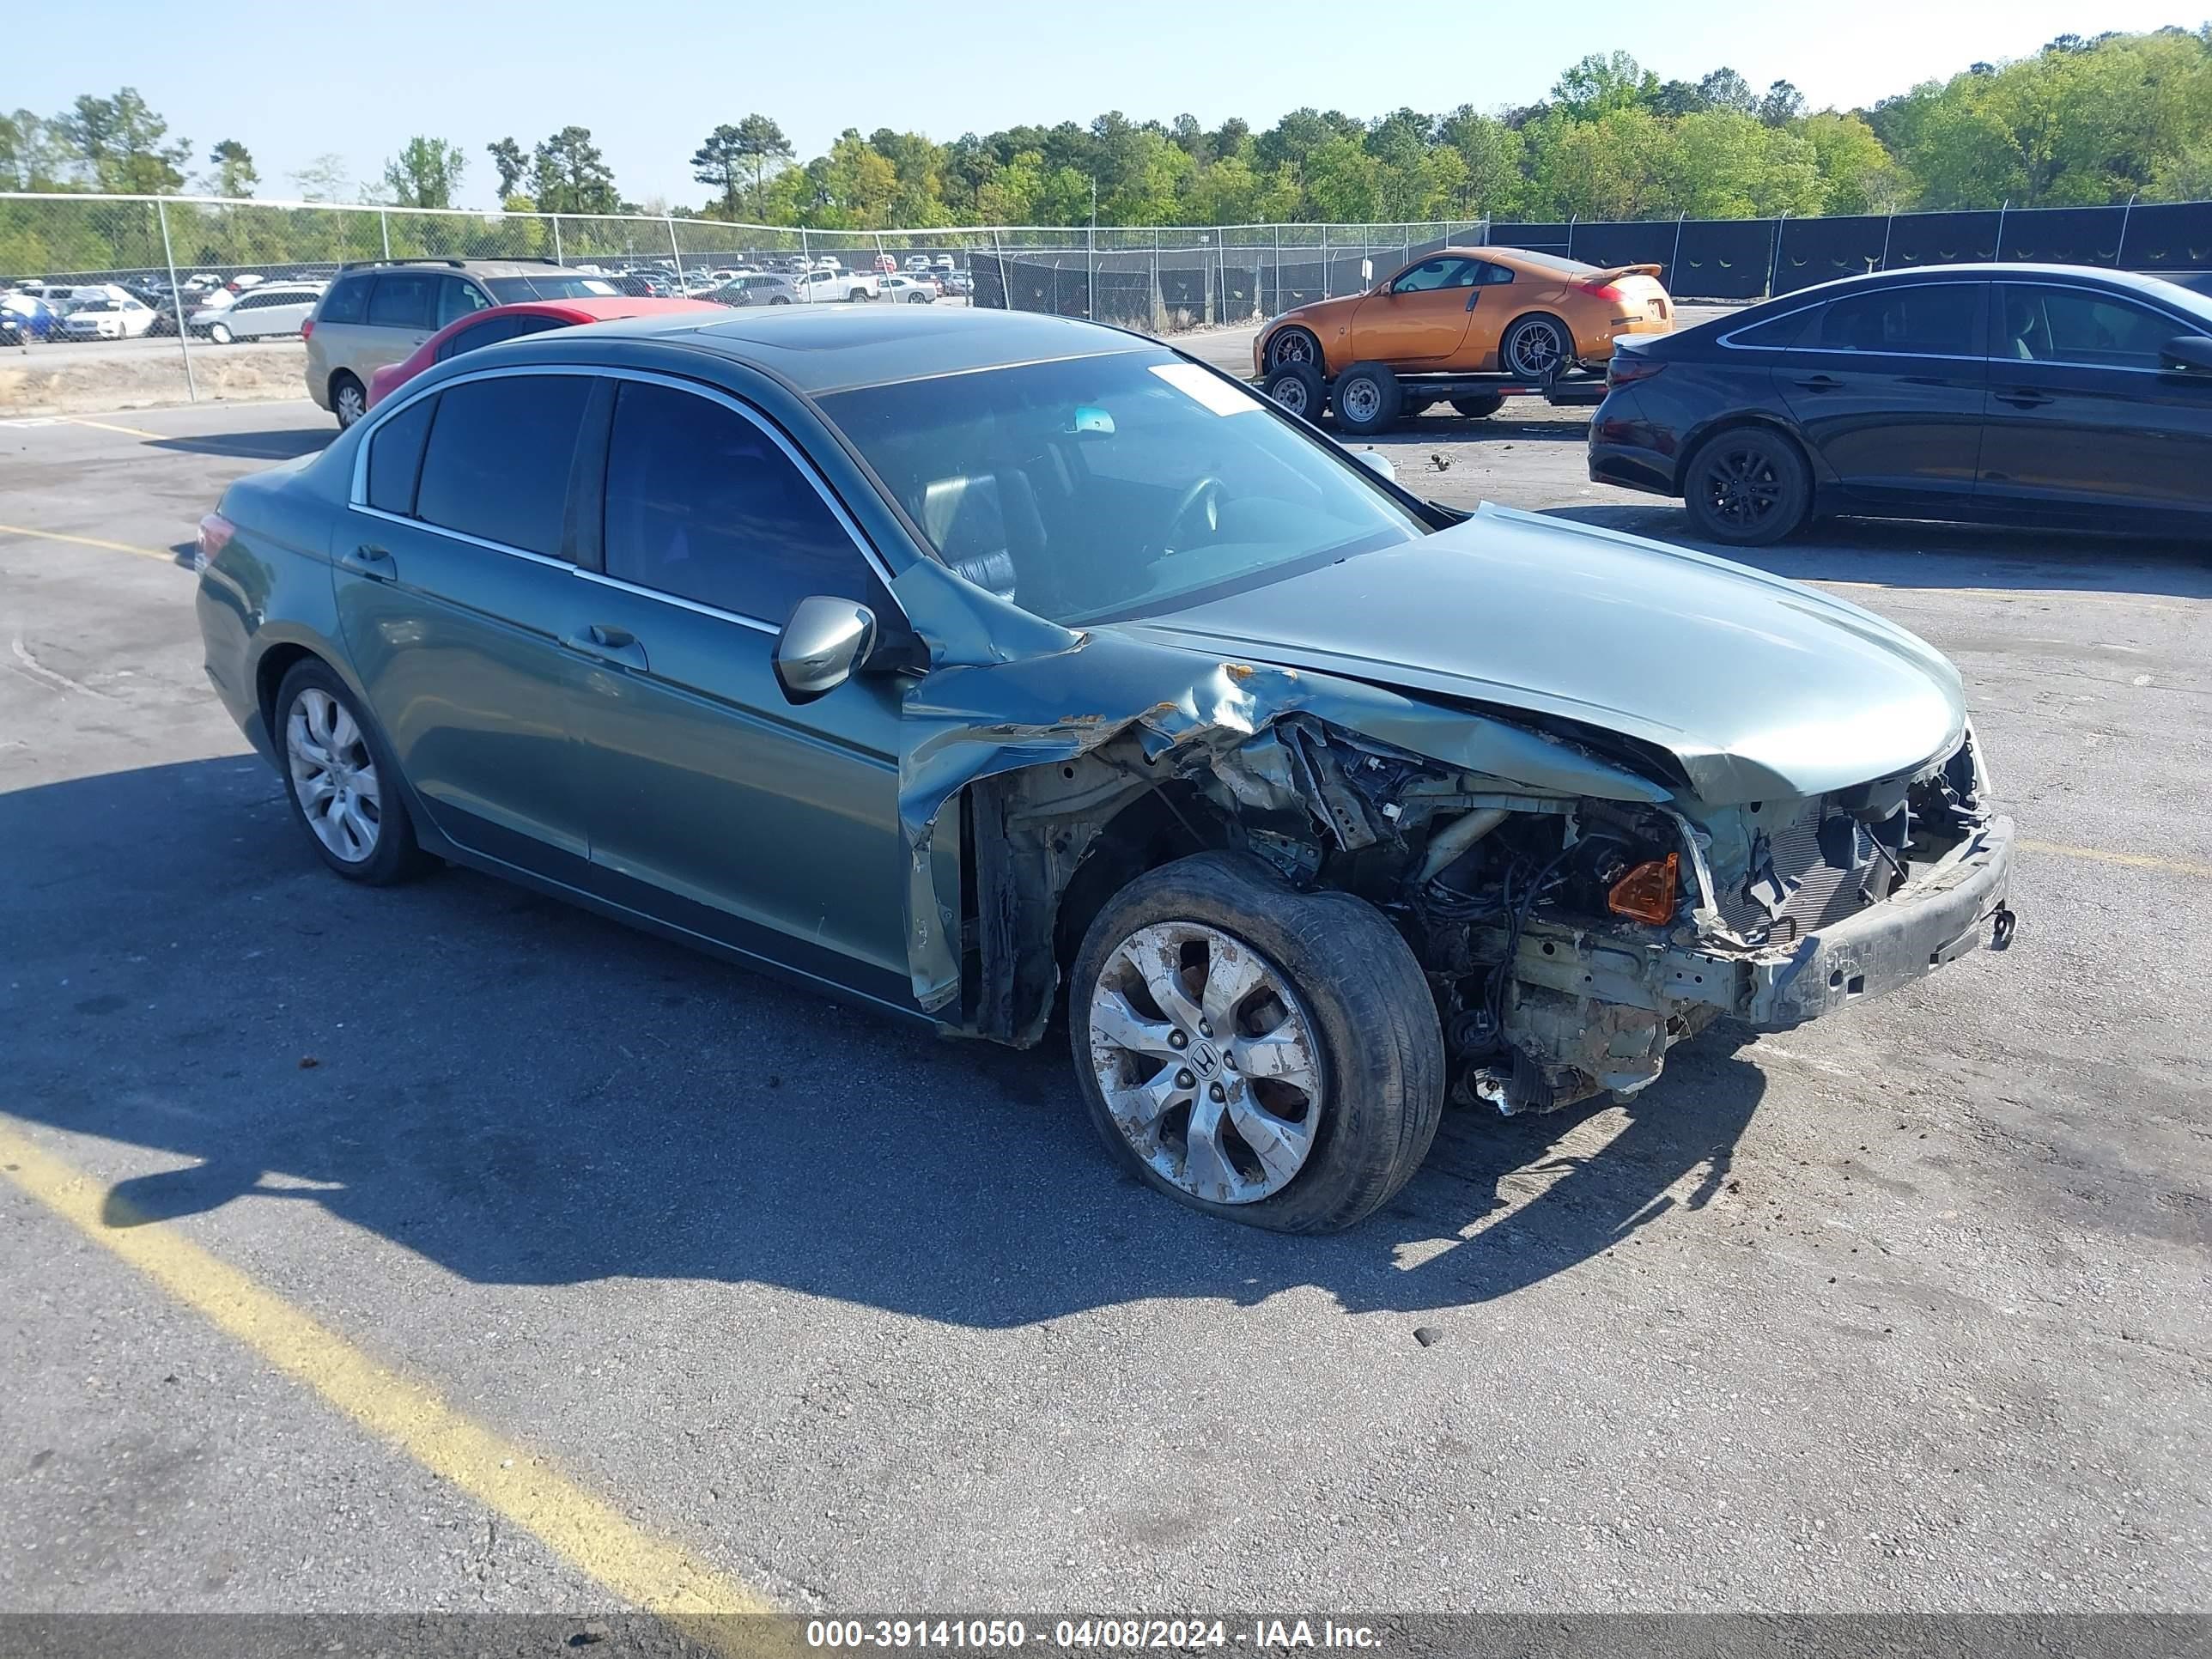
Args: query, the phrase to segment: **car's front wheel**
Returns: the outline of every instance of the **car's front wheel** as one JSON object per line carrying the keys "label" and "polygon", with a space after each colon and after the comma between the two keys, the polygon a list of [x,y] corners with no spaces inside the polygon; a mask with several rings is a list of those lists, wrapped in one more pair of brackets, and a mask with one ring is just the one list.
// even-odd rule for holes
{"label": "car's front wheel", "polygon": [[1294,891],[1250,857],[1217,852],[1178,860],[1138,878],[1109,902],[1087,932],[1072,973],[1069,1008],[1078,1079],[1098,1133],[1121,1164],[1154,1188],[1210,1215],[1285,1232],[1328,1232],[1355,1224],[1395,1195],[1425,1159],[1441,1118],[1446,1060],[1433,999],[1413,951],[1378,910],[1348,894]]}
{"label": "car's front wheel", "polygon": [[1279,369],[1292,363],[1307,363],[1319,371],[1323,368],[1322,354],[1317,337],[1310,331],[1298,325],[1283,328],[1267,344],[1267,362],[1270,369]]}
{"label": "car's front wheel", "polygon": [[1796,445],[1783,434],[1761,427],[1744,426],[1717,433],[1700,446],[1684,471],[1684,502],[1695,532],[1709,539],[1741,547],[1771,544],[1798,530],[1809,515],[1812,499],[1810,469]]}
{"label": "car's front wheel", "polygon": [[298,662],[284,677],[274,703],[272,726],[293,813],[325,864],[341,876],[368,884],[388,884],[414,874],[422,862],[395,773],[341,678],[325,664],[311,659]]}
{"label": "car's front wheel", "polygon": [[209,338],[216,344],[228,344],[233,343],[235,337],[232,330],[225,324],[219,322],[210,325],[208,331]]}

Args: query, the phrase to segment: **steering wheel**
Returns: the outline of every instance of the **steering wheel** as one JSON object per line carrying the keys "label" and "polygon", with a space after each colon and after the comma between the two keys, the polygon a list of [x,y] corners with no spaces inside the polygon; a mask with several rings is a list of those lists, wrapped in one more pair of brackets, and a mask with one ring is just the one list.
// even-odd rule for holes
{"label": "steering wheel", "polygon": [[1224,486],[1219,477],[1208,474],[1195,480],[1182,491],[1166,524],[1165,533],[1158,552],[1164,554],[1175,551],[1184,524],[1203,509],[1203,524],[1208,533],[1218,528],[1219,509]]}

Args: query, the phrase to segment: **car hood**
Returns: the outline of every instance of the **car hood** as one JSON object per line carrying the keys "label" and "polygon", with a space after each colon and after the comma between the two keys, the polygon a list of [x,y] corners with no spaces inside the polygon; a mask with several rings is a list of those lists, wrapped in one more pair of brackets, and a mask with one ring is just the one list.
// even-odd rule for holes
{"label": "car hood", "polygon": [[1234,654],[1613,732],[1672,753],[1700,801],[1717,805],[1787,796],[1812,796],[1912,770],[1955,747],[1966,721],[1962,685],[1955,667],[1917,636],[1859,607],[1779,577],[1705,555],[1567,521],[1486,505],[1464,523],[1397,548],[1356,556],[1181,611],[1119,626],[1163,643]]}

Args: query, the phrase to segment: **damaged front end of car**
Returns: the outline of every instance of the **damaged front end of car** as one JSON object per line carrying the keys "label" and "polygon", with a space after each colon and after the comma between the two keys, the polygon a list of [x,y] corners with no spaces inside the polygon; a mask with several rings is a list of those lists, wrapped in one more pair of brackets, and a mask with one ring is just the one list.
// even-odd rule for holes
{"label": "damaged front end of car", "polygon": [[[948,1030],[1025,1046],[1042,1036],[1074,945],[1106,899],[1143,871],[1197,852],[1228,848],[1256,857],[1292,887],[1340,890],[1370,902],[1395,924],[1427,975],[1452,1066],[1454,1098],[1513,1113],[1554,1109],[1596,1094],[1632,1095],[1658,1078],[1668,1048],[1723,1017],[1779,1030],[1904,983],[1984,942],[2005,942],[2011,824],[1986,809],[1987,783],[1970,726],[1946,752],[1897,775],[1811,797],[1706,805],[1672,756],[1613,732],[1401,692],[1337,675],[1194,657],[1107,631],[1086,635],[1035,624],[1018,645],[973,629],[932,639],[933,672],[914,683],[904,711],[917,737],[902,760],[901,807],[912,851],[908,947],[916,1000]],[[928,616],[933,573],[899,584],[908,612]],[[1103,708],[1102,684],[1129,692]]]}

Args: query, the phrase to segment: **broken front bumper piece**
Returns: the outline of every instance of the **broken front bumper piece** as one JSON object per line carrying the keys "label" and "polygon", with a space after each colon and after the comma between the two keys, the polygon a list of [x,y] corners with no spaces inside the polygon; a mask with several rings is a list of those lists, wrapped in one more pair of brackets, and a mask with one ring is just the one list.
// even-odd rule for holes
{"label": "broken front bumper piece", "polygon": [[[1525,1085],[1503,1074],[1474,1079],[1472,1092],[1510,1111],[1559,1104],[1601,1088],[1632,1094],[1657,1078],[1668,1047],[1724,1014],[1763,1030],[1787,1030],[1846,1005],[1895,989],[1988,942],[2001,946],[2010,936],[2013,915],[2006,903],[2014,829],[2009,817],[1994,818],[1882,902],[1787,945],[1760,948],[1638,937],[1625,929],[1542,920],[1531,921],[1517,944],[1505,1035],[1524,1054],[1542,1056],[1542,1079]],[[1493,929],[1487,941],[1502,952],[1504,935]]]}

